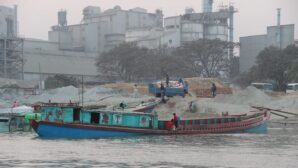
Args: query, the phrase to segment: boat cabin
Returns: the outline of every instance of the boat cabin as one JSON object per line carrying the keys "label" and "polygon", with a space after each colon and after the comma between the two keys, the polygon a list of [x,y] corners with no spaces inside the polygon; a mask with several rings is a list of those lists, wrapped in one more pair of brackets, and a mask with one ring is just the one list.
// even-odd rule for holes
{"label": "boat cabin", "polygon": [[153,129],[158,127],[158,119],[155,113],[134,112],[126,111],[113,111],[98,109],[85,109],[78,106],[60,105],[58,106],[48,105],[42,107],[42,120],[54,122],[73,123],[88,124],[106,126],[121,126],[125,127],[146,128],[153,128]]}

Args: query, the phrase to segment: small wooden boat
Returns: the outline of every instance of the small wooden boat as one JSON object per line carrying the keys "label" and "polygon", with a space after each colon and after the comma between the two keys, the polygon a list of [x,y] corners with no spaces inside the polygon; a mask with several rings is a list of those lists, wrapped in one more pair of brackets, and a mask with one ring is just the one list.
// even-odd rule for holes
{"label": "small wooden boat", "polygon": [[51,104],[42,107],[42,120],[30,120],[31,125],[39,136],[45,138],[68,138],[72,139],[83,138],[120,137],[127,136],[154,135],[190,134],[206,134],[229,133],[240,133],[244,132],[251,133],[266,133],[266,122],[270,116],[270,111],[266,110],[258,110],[254,112],[250,112],[244,115],[231,115],[209,118],[205,118],[183,119],[179,121],[179,125],[176,130],[172,130],[172,121],[159,120],[156,112],[149,113],[139,112],[118,111],[96,110],[95,109],[91,110],[85,109],[78,106],[67,105],[62,105],[56,106]]}
{"label": "small wooden boat", "polygon": [[140,102],[136,102],[126,103],[121,102],[118,106],[114,106],[113,109],[113,111],[125,111],[140,112],[151,113],[158,103],[160,103],[160,100],[151,99],[149,100],[144,101]]}
{"label": "small wooden boat", "polygon": [[3,132],[9,132],[9,129],[10,117],[4,116],[0,116],[0,133]]}
{"label": "small wooden boat", "polygon": [[29,120],[32,119],[41,119],[40,114],[33,112],[33,108],[32,108],[28,106],[20,106],[18,107],[6,109],[2,110],[5,112],[0,113],[0,132],[6,132],[25,131],[30,131],[30,129],[31,129]]}

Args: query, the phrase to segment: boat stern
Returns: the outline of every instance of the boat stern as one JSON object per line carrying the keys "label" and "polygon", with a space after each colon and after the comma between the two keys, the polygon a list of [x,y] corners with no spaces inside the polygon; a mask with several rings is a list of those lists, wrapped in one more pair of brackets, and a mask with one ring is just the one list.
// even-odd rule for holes
{"label": "boat stern", "polygon": [[39,122],[33,119],[31,119],[29,121],[31,126],[34,130],[36,133],[39,125]]}

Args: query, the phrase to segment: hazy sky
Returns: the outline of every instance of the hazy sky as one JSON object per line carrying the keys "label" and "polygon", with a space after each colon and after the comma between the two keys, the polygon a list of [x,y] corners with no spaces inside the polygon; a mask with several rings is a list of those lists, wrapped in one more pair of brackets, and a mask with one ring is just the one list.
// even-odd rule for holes
{"label": "hazy sky", "polygon": [[[154,12],[157,9],[162,9],[165,17],[183,14],[186,7],[190,7],[194,8],[196,12],[201,12],[201,0],[0,0],[0,5],[8,6],[12,7],[16,3],[18,6],[19,34],[28,38],[38,38],[47,40],[50,27],[57,24],[57,12],[61,9],[66,9],[68,13],[67,12],[68,25],[77,24],[81,22],[83,8],[90,5],[95,6],[101,6],[102,11],[107,9],[112,8],[116,5],[120,5],[122,9],[127,10],[138,6],[146,9],[150,12]],[[216,11],[218,5],[232,3],[239,10],[235,15],[235,41],[239,41],[239,37],[262,34],[266,34],[266,27],[269,26],[276,25],[277,21],[276,20],[277,15],[276,8],[282,8],[281,15],[281,24],[295,24],[295,39],[298,39],[298,0],[214,0],[215,2],[213,7]]]}

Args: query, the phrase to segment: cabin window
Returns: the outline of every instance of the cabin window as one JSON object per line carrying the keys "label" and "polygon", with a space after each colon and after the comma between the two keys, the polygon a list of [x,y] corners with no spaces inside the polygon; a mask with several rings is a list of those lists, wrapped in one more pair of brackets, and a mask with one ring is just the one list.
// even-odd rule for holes
{"label": "cabin window", "polygon": [[99,117],[100,117],[99,113],[91,113],[91,117],[90,122],[92,124],[99,124]]}
{"label": "cabin window", "polygon": [[0,122],[9,122],[9,120],[7,119],[0,119]]}
{"label": "cabin window", "polygon": [[75,108],[73,114],[73,121],[80,121],[80,109],[79,108]]}

